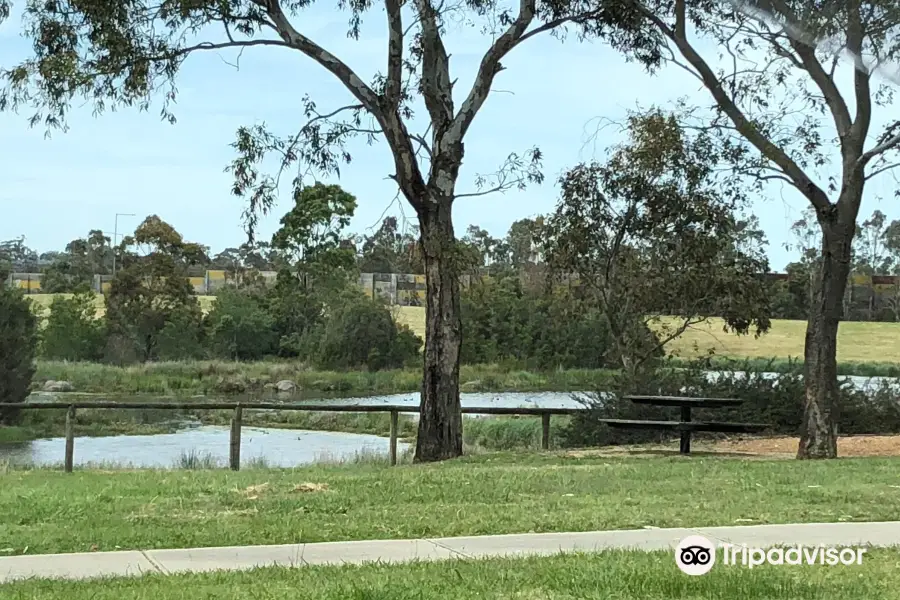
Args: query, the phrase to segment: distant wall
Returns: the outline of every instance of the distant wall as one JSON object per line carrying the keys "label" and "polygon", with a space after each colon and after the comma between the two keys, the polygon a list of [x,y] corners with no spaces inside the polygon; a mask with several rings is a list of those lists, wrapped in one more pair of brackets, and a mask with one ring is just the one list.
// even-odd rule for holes
{"label": "distant wall", "polygon": [[[380,273],[362,273],[359,278],[358,283],[363,292],[370,297],[378,297],[390,304],[409,306],[424,306],[426,281],[424,275]],[[855,274],[851,278],[852,284],[848,292],[851,298],[863,299],[870,286],[874,288],[880,305],[885,299],[898,297],[900,277],[894,276],[870,276]],[[232,278],[225,270],[209,270],[202,276],[193,276],[188,279],[197,295],[213,295],[223,287],[234,283]],[[41,273],[14,273],[8,278],[7,285],[23,290],[27,293],[36,294],[41,293]],[[92,287],[96,292],[105,293],[109,291],[111,275],[95,275]],[[259,273],[267,284],[273,284],[277,277],[277,271],[264,271]],[[470,283],[470,276],[463,275],[460,282],[464,287]],[[786,274],[773,273],[769,276],[776,279],[787,279]]]}
{"label": "distant wall", "polygon": [[[359,279],[359,286],[368,297],[380,297],[391,304],[418,306],[424,305],[425,283],[425,275],[401,274],[363,273]],[[202,276],[188,277],[196,295],[213,295],[219,290],[226,286],[234,283],[233,278],[224,270],[209,270]],[[15,273],[8,278],[7,285],[20,289],[30,294],[41,294],[41,274]],[[92,285],[94,291],[105,294],[109,291],[112,279],[111,275],[94,275]],[[259,273],[267,284],[275,283],[278,273],[274,271],[264,271]]]}

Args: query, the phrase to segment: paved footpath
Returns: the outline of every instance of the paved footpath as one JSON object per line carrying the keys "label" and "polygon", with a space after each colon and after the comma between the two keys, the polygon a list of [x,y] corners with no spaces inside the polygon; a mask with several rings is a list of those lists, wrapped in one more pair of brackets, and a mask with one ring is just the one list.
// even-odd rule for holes
{"label": "paved footpath", "polygon": [[674,549],[682,539],[690,535],[701,535],[715,542],[764,548],[777,545],[832,546],[900,546],[900,521],[890,522],[766,525],[730,527],[651,529],[566,533],[521,534],[411,540],[361,541],[260,546],[222,547],[0,557],[0,583],[28,577],[71,579],[116,576],[130,576],[152,573],[166,574],[223,570],[241,570],[267,566],[298,566],[376,562],[393,563],[423,560],[462,559],[556,554],[562,552],[584,552],[617,549],[655,550]]}

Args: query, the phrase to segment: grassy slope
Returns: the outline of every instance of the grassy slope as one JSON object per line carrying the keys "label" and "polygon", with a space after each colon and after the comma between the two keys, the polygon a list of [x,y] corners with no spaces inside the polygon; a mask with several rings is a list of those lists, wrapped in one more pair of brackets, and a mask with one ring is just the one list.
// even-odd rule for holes
{"label": "grassy slope", "polygon": [[[538,532],[766,523],[894,520],[900,510],[896,461],[888,459],[850,459],[818,462],[715,459],[575,457],[538,453],[479,455],[436,465],[311,467],[293,470],[199,471],[79,471],[72,475],[47,470],[6,472],[0,479],[0,547],[33,554],[121,549],[214,546]],[[327,491],[294,491],[298,483],[327,484]]]}
{"label": "grassy slope", "polygon": [[511,559],[474,560],[409,564],[257,569],[249,572],[162,575],[80,582],[34,580],[0,587],[3,597],[9,600],[124,600],[186,600],[205,599],[228,600],[444,600],[448,598],[459,600],[611,600],[716,600],[735,597],[747,600],[894,599],[900,586],[900,571],[896,567],[900,554],[897,550],[869,550],[860,566],[766,566],[753,569],[719,566],[703,577],[690,577],[678,572],[671,553],[611,552]]}

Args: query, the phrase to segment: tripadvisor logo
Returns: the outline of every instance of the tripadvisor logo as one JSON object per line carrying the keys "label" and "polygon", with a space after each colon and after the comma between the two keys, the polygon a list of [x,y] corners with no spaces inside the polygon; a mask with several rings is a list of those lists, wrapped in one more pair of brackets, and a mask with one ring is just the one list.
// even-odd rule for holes
{"label": "tripadvisor logo", "polygon": [[[829,566],[846,565],[861,565],[866,548],[813,546],[772,547],[767,549],[750,547],[744,545],[722,544],[717,547],[722,553],[722,564],[728,566],[743,566],[749,568],[765,565],[820,565]],[[680,570],[689,575],[702,575],[708,573],[717,562],[717,548],[715,544],[703,536],[689,536],[681,541],[676,548],[675,561]]]}

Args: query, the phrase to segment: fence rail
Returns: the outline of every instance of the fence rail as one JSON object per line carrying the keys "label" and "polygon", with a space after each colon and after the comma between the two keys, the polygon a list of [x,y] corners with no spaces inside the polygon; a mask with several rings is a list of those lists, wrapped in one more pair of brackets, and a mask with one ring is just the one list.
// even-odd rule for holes
{"label": "fence rail", "polygon": [[[240,469],[241,430],[244,410],[276,410],[324,412],[390,412],[389,457],[391,465],[397,465],[397,445],[400,413],[419,413],[418,406],[392,405],[310,404],[291,404],[264,402],[153,402],[125,403],[106,401],[84,401],[80,402],[12,403],[0,405],[4,409],[43,410],[66,410],[64,472],[72,473],[74,465],[74,426],[78,409],[152,409],[185,410],[232,410],[229,446],[229,467],[236,472]],[[540,416],[542,421],[542,449],[549,450],[550,415],[571,415],[582,412],[586,408],[544,407],[461,407],[462,414]]]}

